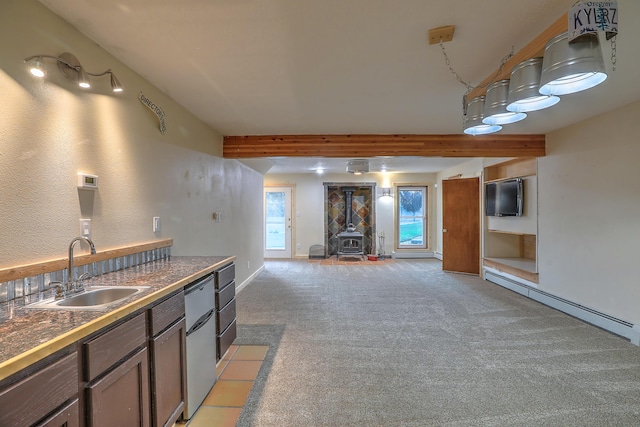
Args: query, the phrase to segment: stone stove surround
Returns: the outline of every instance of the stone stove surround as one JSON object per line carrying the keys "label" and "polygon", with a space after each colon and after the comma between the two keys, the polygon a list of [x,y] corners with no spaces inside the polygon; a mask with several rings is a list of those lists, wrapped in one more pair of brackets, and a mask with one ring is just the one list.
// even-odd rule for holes
{"label": "stone stove surround", "polygon": [[338,256],[339,242],[338,235],[346,231],[348,225],[346,192],[351,186],[352,194],[351,207],[349,214],[355,230],[362,235],[361,251],[363,255],[370,253],[375,253],[375,191],[376,183],[372,182],[354,183],[342,183],[331,182],[324,183],[325,191],[325,254],[327,258],[334,255]]}

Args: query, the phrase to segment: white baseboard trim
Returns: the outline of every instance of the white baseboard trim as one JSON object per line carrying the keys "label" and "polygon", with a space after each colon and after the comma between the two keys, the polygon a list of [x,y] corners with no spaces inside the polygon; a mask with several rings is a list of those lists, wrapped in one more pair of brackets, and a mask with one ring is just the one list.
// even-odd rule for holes
{"label": "white baseboard trim", "polygon": [[441,261],[443,260],[443,256],[442,252],[434,252],[434,258],[439,259]]}
{"label": "white baseboard trim", "polygon": [[236,294],[240,292],[241,291],[253,281],[258,275],[258,274],[264,270],[264,263],[261,267],[252,274],[244,281],[239,285],[236,288]]}
{"label": "white baseboard trim", "polygon": [[640,346],[640,325],[635,325],[629,322],[625,321],[565,299],[542,291],[522,282],[527,281],[515,280],[491,269],[485,269],[484,276],[486,280],[506,288],[541,303],[620,336],[627,338],[633,344]]}
{"label": "white baseboard trim", "polygon": [[434,251],[406,252],[397,252],[393,251],[390,258],[397,259],[411,259],[430,258],[434,258]]}

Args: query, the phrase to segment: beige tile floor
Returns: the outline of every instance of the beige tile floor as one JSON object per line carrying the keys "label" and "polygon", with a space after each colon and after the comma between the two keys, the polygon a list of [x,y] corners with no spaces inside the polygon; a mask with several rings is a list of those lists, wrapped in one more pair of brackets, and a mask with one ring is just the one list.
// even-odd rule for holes
{"label": "beige tile floor", "polygon": [[269,348],[268,346],[232,345],[217,366],[218,379],[213,388],[201,406],[186,425],[188,427],[232,427],[236,425],[242,409]]}

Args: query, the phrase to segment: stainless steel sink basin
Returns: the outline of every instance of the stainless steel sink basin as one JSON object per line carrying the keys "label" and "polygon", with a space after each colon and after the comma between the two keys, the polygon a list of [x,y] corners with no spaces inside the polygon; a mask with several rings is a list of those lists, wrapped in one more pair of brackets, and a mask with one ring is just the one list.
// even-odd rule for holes
{"label": "stainless steel sink basin", "polygon": [[90,289],[78,294],[59,300],[50,299],[31,304],[25,306],[25,308],[40,309],[93,310],[101,310],[126,298],[141,292],[149,288],[145,286],[131,287],[103,286],[92,286]]}

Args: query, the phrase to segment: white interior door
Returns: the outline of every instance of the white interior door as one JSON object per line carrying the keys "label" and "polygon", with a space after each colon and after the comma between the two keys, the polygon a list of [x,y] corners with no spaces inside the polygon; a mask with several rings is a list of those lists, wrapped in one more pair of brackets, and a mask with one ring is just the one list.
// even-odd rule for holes
{"label": "white interior door", "polygon": [[264,228],[265,232],[264,239],[264,258],[292,258],[292,247],[292,218],[291,187],[264,187],[264,216],[265,224]]}

